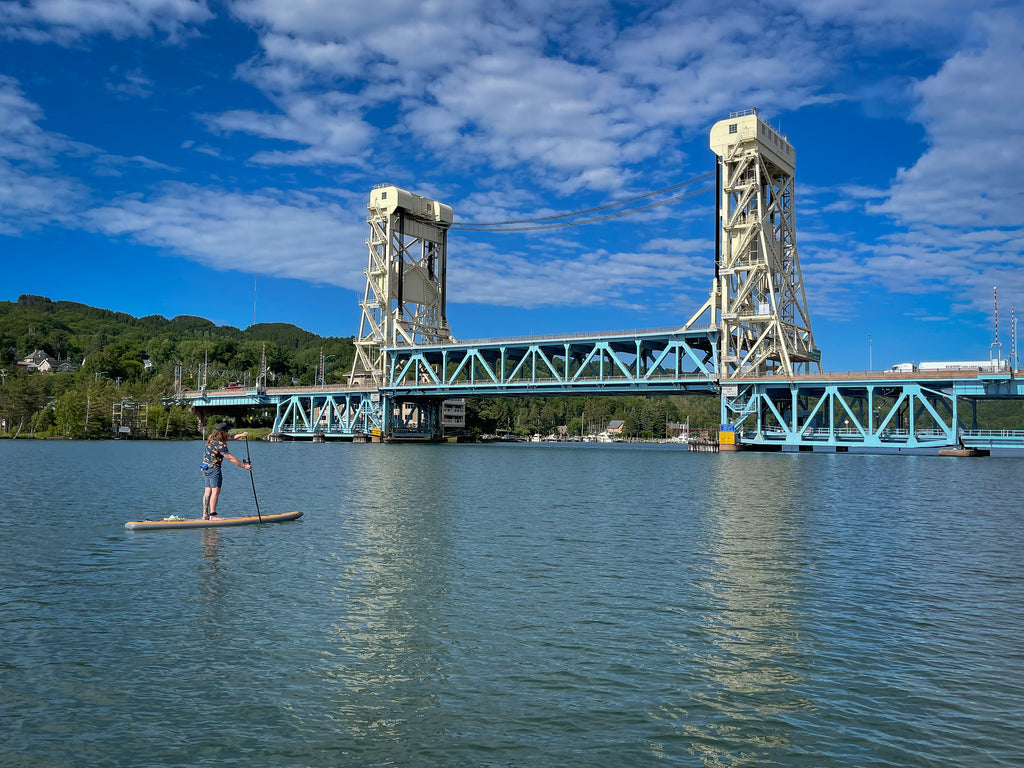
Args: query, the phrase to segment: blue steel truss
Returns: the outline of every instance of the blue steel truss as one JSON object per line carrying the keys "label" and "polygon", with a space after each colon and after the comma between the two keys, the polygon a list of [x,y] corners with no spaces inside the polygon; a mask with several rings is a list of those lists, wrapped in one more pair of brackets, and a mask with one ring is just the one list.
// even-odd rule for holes
{"label": "blue steel truss", "polygon": [[328,390],[322,387],[303,387],[265,390],[220,390],[201,392],[186,392],[179,399],[190,404],[197,412],[225,414],[259,408],[276,407],[273,431],[285,438],[308,439],[319,435],[332,438],[350,438],[360,435],[378,433],[384,428],[384,398],[379,392],[360,390]]}
{"label": "blue steel truss", "polygon": [[977,404],[979,400],[1022,397],[1024,388],[1011,373],[992,374],[964,371],[953,373],[876,374],[857,377],[826,374],[780,380],[732,381],[722,382],[722,423],[735,426],[739,442],[749,446],[812,446],[884,448],[923,448],[1024,446],[1022,439],[1003,433],[997,436],[977,431]]}
{"label": "blue steel truss", "polygon": [[228,390],[184,395],[197,411],[221,413],[276,406],[274,431],[286,438],[305,439],[316,437],[347,439],[372,433],[395,439],[423,439],[437,435],[440,402],[447,397],[614,394],[721,393],[721,422],[735,427],[741,445],[769,449],[786,447],[877,448],[1024,448],[1024,432],[977,430],[977,403],[982,400],[1024,398],[1024,381],[1010,372],[984,373],[972,371],[821,375],[718,381],[717,331],[705,329],[698,331],[663,330],[628,334],[585,335],[388,348],[388,381],[379,391],[312,388],[279,389],[265,392]]}
{"label": "blue steel truss", "polygon": [[411,347],[391,347],[386,350],[389,363],[384,391],[393,397],[413,396],[448,397],[461,396],[656,393],[688,391],[717,392],[718,360],[717,329],[684,329],[479,341]]}
{"label": "blue steel truss", "polygon": [[279,396],[273,431],[285,437],[307,438],[318,435],[337,438],[351,438],[357,435],[379,434],[384,427],[382,397],[377,393],[350,391],[329,392],[323,391]]}

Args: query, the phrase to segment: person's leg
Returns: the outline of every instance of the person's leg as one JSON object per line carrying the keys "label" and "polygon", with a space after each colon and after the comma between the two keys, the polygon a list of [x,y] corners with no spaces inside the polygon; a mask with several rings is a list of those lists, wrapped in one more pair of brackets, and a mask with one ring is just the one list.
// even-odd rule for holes
{"label": "person's leg", "polygon": [[209,510],[209,516],[212,517],[216,516],[217,512],[217,505],[221,489],[220,487],[215,487],[210,489]]}
{"label": "person's leg", "polygon": [[202,506],[203,506],[202,519],[209,519],[209,511],[211,494],[213,490],[211,487],[205,487],[204,492]]}

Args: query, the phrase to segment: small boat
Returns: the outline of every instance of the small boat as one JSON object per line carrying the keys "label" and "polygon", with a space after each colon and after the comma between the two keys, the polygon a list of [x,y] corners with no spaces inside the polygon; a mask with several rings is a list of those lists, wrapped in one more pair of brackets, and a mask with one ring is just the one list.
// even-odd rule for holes
{"label": "small boat", "polygon": [[131,521],[125,523],[125,529],[139,531],[169,530],[191,528],[203,528],[224,527],[281,522],[298,519],[303,514],[300,510],[284,513],[227,518],[216,517],[208,520],[179,518],[175,516],[160,520]]}

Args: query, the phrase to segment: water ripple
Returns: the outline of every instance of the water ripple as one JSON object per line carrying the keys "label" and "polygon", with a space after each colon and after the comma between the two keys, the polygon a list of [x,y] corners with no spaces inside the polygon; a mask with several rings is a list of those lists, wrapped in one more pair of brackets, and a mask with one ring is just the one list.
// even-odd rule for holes
{"label": "water ripple", "polygon": [[[28,477],[41,462],[66,467],[53,496],[75,503],[41,505],[23,483],[0,489],[0,734],[0,764],[22,766],[759,766],[1020,765],[1018,724],[1024,715],[1024,612],[1019,461],[996,458],[964,463],[921,457],[697,454],[632,446],[495,446],[255,445],[261,506],[268,511],[302,508],[303,520],[276,526],[150,534],[124,532],[124,519],[191,511],[200,497],[191,468],[198,444],[6,443],[0,456],[11,477]],[[253,498],[243,473],[227,473],[224,505],[231,514],[248,510]],[[136,488],[125,489],[123,466],[137,467]]]}

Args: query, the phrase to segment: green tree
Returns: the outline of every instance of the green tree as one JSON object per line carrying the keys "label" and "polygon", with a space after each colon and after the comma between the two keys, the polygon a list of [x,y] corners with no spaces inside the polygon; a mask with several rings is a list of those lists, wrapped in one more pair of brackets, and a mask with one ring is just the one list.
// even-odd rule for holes
{"label": "green tree", "polygon": [[69,389],[57,398],[54,413],[57,432],[61,437],[70,438],[82,436],[84,432],[86,405],[83,391],[76,389]]}
{"label": "green tree", "polygon": [[49,397],[47,376],[17,372],[8,375],[0,389],[0,413],[5,419],[8,425],[8,430],[17,433],[31,426],[33,418],[47,403]]}

